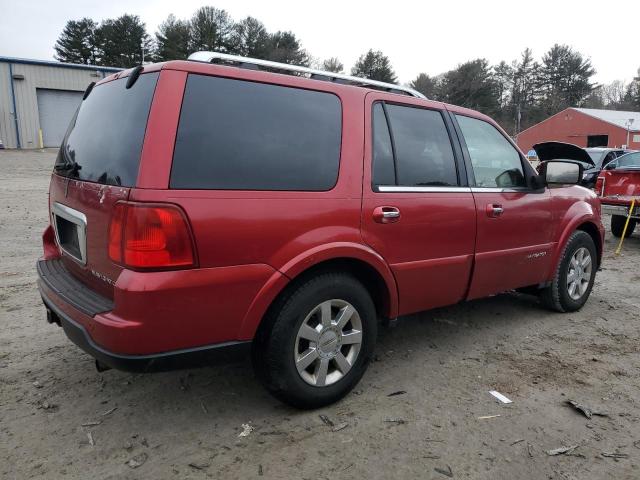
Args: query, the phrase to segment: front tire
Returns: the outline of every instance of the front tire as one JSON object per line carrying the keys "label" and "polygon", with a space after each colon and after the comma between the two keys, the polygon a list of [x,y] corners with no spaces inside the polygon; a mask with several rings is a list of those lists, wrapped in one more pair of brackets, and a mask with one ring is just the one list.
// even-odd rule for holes
{"label": "front tire", "polygon": [[[614,236],[618,238],[622,237],[627,217],[618,215],[613,215],[611,218],[611,231]],[[636,224],[636,220],[630,218],[625,237],[626,238],[631,236],[635,228]]]}
{"label": "front tire", "polygon": [[560,312],[570,312],[579,310],[586,302],[591,292],[595,278],[597,267],[597,252],[594,241],[589,234],[583,231],[575,231],[569,238],[561,256],[551,285],[541,291],[540,296],[542,302],[547,308]]}
{"label": "front tire", "polygon": [[358,382],[364,373],[372,356],[377,335],[377,318],[374,304],[366,288],[350,274],[329,272],[320,274],[294,287],[283,295],[270,311],[254,343],[253,362],[257,376],[270,393],[282,401],[297,408],[310,409],[330,404],[345,396]]}

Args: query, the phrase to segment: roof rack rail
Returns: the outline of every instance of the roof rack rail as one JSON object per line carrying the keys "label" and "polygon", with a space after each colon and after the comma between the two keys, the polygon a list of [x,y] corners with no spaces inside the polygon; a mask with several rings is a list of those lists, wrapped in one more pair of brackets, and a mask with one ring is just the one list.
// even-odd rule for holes
{"label": "roof rack rail", "polygon": [[299,66],[265,60],[239,56],[209,51],[200,51],[191,54],[187,60],[211,63],[217,61],[220,63],[237,64],[241,67],[253,69],[270,69],[307,75],[312,79],[321,80],[358,86],[365,86],[393,93],[407,94],[419,98],[426,98],[423,94],[411,88],[399,85],[353,76]]}

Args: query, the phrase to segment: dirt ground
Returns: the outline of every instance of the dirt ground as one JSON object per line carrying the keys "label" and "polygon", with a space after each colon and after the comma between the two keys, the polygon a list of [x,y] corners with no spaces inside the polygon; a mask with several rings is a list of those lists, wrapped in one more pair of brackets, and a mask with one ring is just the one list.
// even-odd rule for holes
{"label": "dirt ground", "polygon": [[[48,478],[113,479],[214,478],[218,479],[285,478],[534,479],[640,479],[640,234],[627,240],[621,257],[613,257],[614,237],[607,235],[605,261],[588,304],[579,313],[559,314],[543,310],[532,296],[506,294],[401,319],[395,328],[382,331],[375,360],[356,390],[336,405],[316,411],[300,412],[287,407],[270,397],[255,380],[249,363],[159,374],[133,375],[117,371],[97,372],[91,359],[67,339],[60,328],[47,324],[35,283],[35,261],[41,253],[41,234],[47,220],[47,188],[54,152],[0,152],[0,477],[4,479]],[[588,419],[565,404],[569,398],[608,415]],[[497,402],[488,392],[494,388],[514,400],[508,405]],[[549,456],[547,450],[578,446],[567,454]],[[241,438],[242,424],[250,424],[255,430]],[[324,414],[334,427],[320,419]]]}

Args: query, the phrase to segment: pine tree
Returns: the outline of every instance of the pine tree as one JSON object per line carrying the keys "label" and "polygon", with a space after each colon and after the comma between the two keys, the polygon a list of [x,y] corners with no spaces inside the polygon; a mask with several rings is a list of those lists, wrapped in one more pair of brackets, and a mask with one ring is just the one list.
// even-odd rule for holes
{"label": "pine tree", "polygon": [[269,52],[269,34],[262,22],[252,17],[247,17],[234,25],[231,37],[231,52],[237,55],[241,55],[244,57],[259,58],[266,59]]}
{"label": "pine tree", "polygon": [[126,14],[114,19],[106,19],[97,30],[97,36],[100,47],[101,65],[128,68],[136,66],[153,59],[153,44],[146,30],[145,25],[138,16]]}
{"label": "pine tree", "polygon": [[437,99],[437,82],[435,78],[428,75],[424,73],[420,73],[409,85],[410,87],[424,95],[429,99]]}
{"label": "pine tree", "polygon": [[83,18],[77,21],[73,20],[68,21],[54,46],[56,59],[62,62],[81,64],[97,64],[97,48],[95,34],[96,34],[97,24],[92,20],[88,18]]}
{"label": "pine tree", "polygon": [[178,19],[171,13],[166,20],[160,24],[158,32],[155,33],[156,41],[156,59],[159,61],[165,61],[177,59],[186,59],[189,54],[189,22]]}
{"label": "pine tree", "polygon": [[301,66],[308,66],[310,62],[309,55],[302,47],[300,42],[292,32],[285,32],[279,31],[270,35],[269,42],[269,50],[267,55],[267,59],[277,62]]}
{"label": "pine tree", "polygon": [[361,55],[352,70],[352,75],[389,83],[396,83],[397,79],[390,62],[389,58],[380,51],[374,51],[371,49],[366,53]]}
{"label": "pine tree", "polygon": [[444,74],[442,82],[442,100],[457,105],[474,109],[489,115],[495,115],[500,106],[498,87],[487,59],[477,59],[461,64],[455,69]]}
{"label": "pine tree", "polygon": [[595,87],[590,81],[591,77],[596,73],[589,59],[583,58],[582,54],[573,50],[568,46],[555,44],[543,57],[540,73],[540,84],[544,92],[543,105],[550,115],[568,107],[579,106],[589,96]]}

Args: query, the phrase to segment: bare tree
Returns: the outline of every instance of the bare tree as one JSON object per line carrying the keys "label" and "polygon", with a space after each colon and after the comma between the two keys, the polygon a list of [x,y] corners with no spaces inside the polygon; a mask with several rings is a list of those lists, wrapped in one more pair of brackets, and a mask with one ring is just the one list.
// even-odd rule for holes
{"label": "bare tree", "polygon": [[343,73],[344,69],[343,63],[336,57],[333,57],[326,59],[322,62],[321,69],[327,71],[337,73]]}

